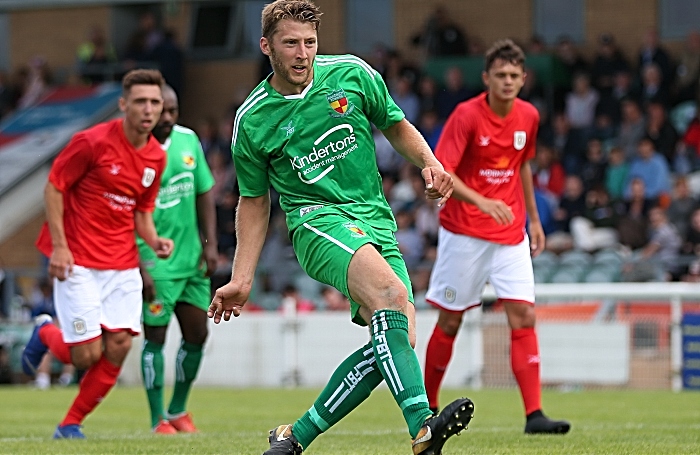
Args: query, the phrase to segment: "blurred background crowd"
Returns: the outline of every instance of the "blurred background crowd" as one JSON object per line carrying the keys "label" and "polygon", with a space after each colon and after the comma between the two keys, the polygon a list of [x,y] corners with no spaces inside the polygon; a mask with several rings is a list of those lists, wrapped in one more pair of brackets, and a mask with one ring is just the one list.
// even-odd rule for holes
{"label": "blurred background crowd", "polygon": [[[594,54],[585,56],[570,37],[562,36],[552,46],[536,35],[520,44],[528,55],[526,84],[519,96],[537,106],[541,120],[533,170],[539,213],[549,240],[546,253],[534,262],[537,282],[632,281],[700,281],[700,120],[697,109],[700,85],[700,32],[688,33],[682,52],[668,52],[653,29],[640,31],[638,53],[626,55],[618,48],[614,32],[599,35]],[[442,126],[457,104],[479,94],[483,52],[490,45],[450,20],[450,13],[440,6],[411,38],[410,47],[427,58],[422,65],[379,43],[365,58],[382,74],[393,98],[434,149],[439,140]],[[144,13],[122,56],[117,53],[100,27],[88,28],[85,41],[75,50],[76,70],[53,72],[50,59],[38,56],[8,73],[0,72],[0,118],[36,104],[56,84],[80,86],[118,80],[129,68],[158,67],[179,94],[187,91],[182,74],[187,63],[175,32],[161,28],[154,14]],[[406,163],[379,131],[375,133],[377,163],[384,182],[384,191],[398,222],[397,238],[411,276],[418,303],[426,289],[435,255],[438,225],[437,207],[423,199],[423,183],[418,169]],[[341,294],[306,277],[294,256],[281,209],[274,194],[270,226],[260,263],[251,309],[279,309],[282,295],[296,298],[300,311],[346,309],[347,301]],[[216,118],[201,118],[189,126],[197,132],[217,184],[213,188],[217,205],[220,264],[214,287],[227,280],[236,244],[234,229],[238,193],[230,149],[234,113],[252,87],[246,86],[229,95],[231,105]],[[41,282],[29,307],[40,305],[45,299],[45,283]],[[596,261],[605,255],[616,258],[603,274]],[[269,64],[261,55],[258,81],[269,74]],[[536,63],[544,55],[553,64],[546,75]]]}

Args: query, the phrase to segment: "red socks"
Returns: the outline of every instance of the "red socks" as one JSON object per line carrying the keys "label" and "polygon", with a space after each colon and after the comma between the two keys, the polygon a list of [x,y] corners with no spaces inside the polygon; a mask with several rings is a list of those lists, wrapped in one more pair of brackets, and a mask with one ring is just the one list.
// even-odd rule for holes
{"label": "red socks", "polygon": [[525,414],[528,415],[533,412],[541,409],[540,358],[538,348],[537,336],[534,328],[524,328],[511,331],[511,364],[512,370],[520,389],[525,408]]}
{"label": "red socks", "polygon": [[438,401],[439,389],[447,367],[450,361],[452,355],[455,336],[450,336],[444,333],[437,324],[427,346],[425,370],[425,386],[430,408],[438,408]]}
{"label": "red socks", "polygon": [[80,424],[84,419],[104,398],[116,383],[121,367],[113,364],[103,355],[98,362],[88,369],[81,382],[79,392],[61,425]]}
{"label": "red socks", "polygon": [[61,362],[65,364],[71,364],[71,358],[70,349],[63,339],[61,330],[55,325],[51,323],[47,323],[39,329],[39,336],[41,340],[48,348],[51,353]]}

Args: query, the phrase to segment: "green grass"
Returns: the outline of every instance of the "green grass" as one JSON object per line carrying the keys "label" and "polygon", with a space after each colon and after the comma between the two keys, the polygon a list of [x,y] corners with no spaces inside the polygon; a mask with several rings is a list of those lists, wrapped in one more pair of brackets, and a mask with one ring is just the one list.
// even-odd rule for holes
{"label": "green grass", "polygon": [[[267,431],[278,424],[291,423],[309,407],[317,394],[316,390],[279,390],[194,388],[189,406],[202,433],[195,435],[155,436],[150,433],[145,394],[140,388],[116,388],[105,401],[85,422],[86,441],[53,441],[51,436],[56,425],[66,411],[76,392],[76,388],[58,389],[42,392],[25,387],[0,387],[0,454],[114,454],[261,454],[266,448]],[[473,399],[476,406],[475,417],[467,431],[449,441],[443,452],[447,454],[700,454],[700,394],[691,392],[676,394],[665,391],[589,391],[566,393],[544,392],[545,410],[553,417],[568,418],[574,426],[567,436],[526,436],[522,434],[524,421],[517,390],[495,390],[473,391],[447,390],[441,395],[444,403],[463,394]],[[410,442],[400,413],[387,390],[378,390],[371,398],[346,419],[317,439],[305,453],[329,455],[352,454],[410,454]]]}

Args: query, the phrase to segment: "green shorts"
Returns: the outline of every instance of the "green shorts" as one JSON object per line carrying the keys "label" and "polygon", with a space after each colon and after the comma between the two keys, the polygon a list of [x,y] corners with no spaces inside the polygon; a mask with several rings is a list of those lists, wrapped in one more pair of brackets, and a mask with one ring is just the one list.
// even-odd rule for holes
{"label": "green shorts", "polygon": [[164,326],[168,325],[177,303],[182,302],[192,305],[205,311],[208,309],[211,299],[211,286],[209,277],[199,275],[187,278],[172,280],[155,280],[156,299],[151,303],[143,302],[143,321],[145,325],[154,326]]}
{"label": "green shorts", "polygon": [[409,302],[413,303],[412,288],[407,270],[396,239],[392,230],[374,228],[361,221],[342,215],[328,215],[309,221],[295,229],[292,234],[293,245],[301,266],[311,278],[334,287],[350,299],[352,322],[362,326],[367,324],[359,315],[358,311],[360,306],[350,298],[347,273],[352,256],[363,245],[369,243],[373,244],[408,289]]}

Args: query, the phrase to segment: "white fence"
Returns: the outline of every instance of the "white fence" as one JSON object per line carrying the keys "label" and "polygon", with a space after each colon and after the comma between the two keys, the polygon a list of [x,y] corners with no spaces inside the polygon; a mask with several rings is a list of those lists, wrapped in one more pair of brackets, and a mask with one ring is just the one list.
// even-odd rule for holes
{"label": "white fence", "polygon": [[[608,283],[604,284],[537,284],[538,310],[556,307],[573,310],[561,312],[555,317],[540,318],[538,324],[543,383],[566,386],[583,384],[630,387],[670,387],[677,391],[681,388],[682,342],[680,323],[684,301],[700,301],[700,284],[680,283]],[[351,324],[347,313],[318,312],[298,315],[267,312],[246,314],[221,325],[212,324],[198,381],[199,385],[247,387],[323,386],[340,360],[369,340],[367,330]],[[508,354],[510,337],[503,312],[469,311],[456,342],[453,359],[444,381],[446,387],[514,386],[509,367]],[[669,313],[654,322],[663,332],[646,339],[645,325],[627,318],[615,317],[617,308],[629,302],[668,305]],[[417,356],[424,363],[425,348],[437,318],[436,311],[417,311]],[[141,338],[134,340],[134,347],[124,367],[120,380],[124,384],[140,384],[140,351],[142,342]],[[173,360],[180,336],[177,324],[173,323],[169,329],[166,350],[166,380],[171,384],[174,376]],[[583,318],[576,314],[579,303],[596,301],[596,311]],[[492,289],[486,287],[484,299],[496,299]],[[659,376],[659,381],[649,381],[655,375]]]}

